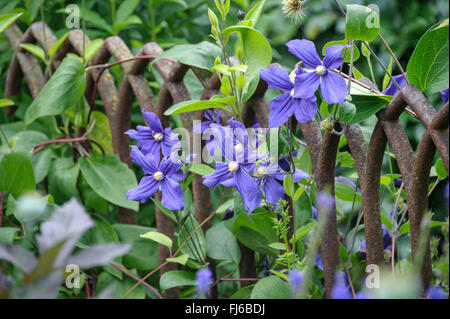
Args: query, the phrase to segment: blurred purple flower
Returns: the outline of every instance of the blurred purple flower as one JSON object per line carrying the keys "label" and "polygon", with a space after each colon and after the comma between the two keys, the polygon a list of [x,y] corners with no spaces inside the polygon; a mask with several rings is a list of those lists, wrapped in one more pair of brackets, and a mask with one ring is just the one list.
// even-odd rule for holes
{"label": "blurred purple flower", "polygon": [[332,299],[353,299],[347,282],[346,276],[344,273],[340,273],[336,275],[335,282],[334,286],[332,290]]}
{"label": "blurred purple flower", "polygon": [[429,299],[448,299],[443,290],[441,287],[431,287],[427,289],[427,294],[426,294]]}
{"label": "blurred purple flower", "polygon": [[197,290],[205,295],[207,295],[213,282],[213,276],[212,271],[208,268],[204,268],[199,270],[198,270],[196,274],[196,284]]}
{"label": "blurred purple flower", "polygon": [[348,179],[342,176],[338,176],[340,177],[336,177],[336,181],[341,182],[348,185],[349,186],[354,190],[356,189],[356,184],[351,181]]}
{"label": "blurred purple flower", "polygon": [[361,292],[356,293],[356,299],[373,299],[371,295],[365,292],[359,291]]}
{"label": "blurred purple flower", "polygon": [[313,217],[314,218],[312,219],[317,221],[317,216],[318,218],[317,211],[317,210],[315,206],[312,206]]}
{"label": "blurred purple flower", "polygon": [[295,98],[312,98],[320,85],[323,99],[329,104],[333,104],[338,103],[343,106],[347,93],[346,82],[342,76],[330,70],[340,68],[344,61],[342,54],[342,50],[349,46],[337,45],[333,45],[327,48],[323,62],[319,57],[314,44],[312,41],[303,39],[304,40],[293,40],[287,43],[289,52],[299,58],[308,71],[297,75],[295,82]]}
{"label": "blurred purple flower", "polygon": [[449,101],[449,89],[447,89],[440,92],[441,93],[441,97],[445,104],[446,103]]}
{"label": "blurred purple flower", "polygon": [[[270,106],[269,128],[278,127],[288,121],[289,117],[294,114],[298,122],[303,123],[313,120],[317,112],[317,103],[316,98],[313,94],[307,98],[298,98],[294,96],[294,83],[292,83],[288,72],[284,69],[279,67],[272,67],[265,69],[260,69],[259,73],[262,79],[267,83],[269,88],[274,89],[278,89],[284,93],[271,101]],[[298,72],[302,72],[299,68]]]}
{"label": "blurred purple flower", "polygon": [[289,280],[296,294],[300,292],[301,291],[304,280],[304,274],[299,271],[294,269],[289,274]]}
{"label": "blurred purple flower", "polygon": [[[384,90],[383,94],[391,96],[395,96],[399,91],[397,87],[392,80],[389,83],[389,84],[385,90]],[[402,74],[394,76],[393,77],[394,79],[397,83],[401,89],[407,86],[407,83],[405,79]]]}
{"label": "blurred purple flower", "polygon": [[322,258],[320,253],[317,253],[316,256],[316,264],[317,268],[318,268],[323,271],[323,267]]}
{"label": "blurred purple flower", "polygon": [[172,149],[179,141],[175,134],[172,133],[170,128],[163,129],[160,119],[153,113],[149,112],[143,112],[143,115],[149,127],[138,125],[137,130],[131,129],[124,133],[128,135],[133,139],[137,139],[137,146],[141,148],[143,155],[150,154],[156,159],[160,159],[160,154],[162,150],[163,156],[170,156]]}
{"label": "blurred purple flower", "polygon": [[320,192],[317,197],[317,201],[319,208],[330,209],[332,208],[335,203],[335,201],[334,197],[324,192]]}
{"label": "blurred purple flower", "polygon": [[180,210],[184,208],[183,192],[181,186],[177,183],[183,179],[183,173],[180,168],[180,165],[175,163],[167,158],[163,158],[158,168],[158,161],[150,154],[144,155],[136,146],[132,146],[131,157],[134,162],[141,166],[146,176],[142,178],[139,184],[136,188],[129,190],[126,196],[127,200],[132,200],[144,203],[160,189],[162,194],[162,204],[167,208],[173,210]]}

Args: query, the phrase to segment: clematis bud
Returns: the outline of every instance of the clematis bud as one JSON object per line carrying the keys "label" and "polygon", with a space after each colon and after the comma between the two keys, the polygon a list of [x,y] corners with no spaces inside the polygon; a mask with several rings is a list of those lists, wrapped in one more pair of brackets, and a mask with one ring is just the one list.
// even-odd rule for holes
{"label": "clematis bud", "polygon": [[321,122],[321,128],[328,132],[332,132],[334,128],[334,122],[329,117]]}

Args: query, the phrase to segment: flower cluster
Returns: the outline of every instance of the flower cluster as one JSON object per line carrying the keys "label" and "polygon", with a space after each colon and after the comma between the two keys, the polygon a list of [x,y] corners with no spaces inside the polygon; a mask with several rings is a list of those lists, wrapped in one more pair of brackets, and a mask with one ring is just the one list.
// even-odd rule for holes
{"label": "flower cluster", "polygon": [[181,186],[177,183],[183,180],[184,175],[181,169],[181,164],[172,161],[169,157],[173,149],[176,148],[179,142],[176,136],[172,133],[170,128],[163,129],[162,125],[158,117],[154,113],[144,112],[144,117],[149,127],[137,126],[137,130],[129,130],[127,134],[138,141],[136,146],[132,146],[131,155],[132,161],[142,167],[145,176],[141,180],[137,187],[128,191],[127,196],[127,200],[132,200],[144,203],[161,189],[162,199],[162,204],[167,208],[173,210],[182,210],[184,206],[183,192]]}
{"label": "flower cluster", "polygon": [[[267,83],[269,88],[280,90],[283,94],[275,98],[270,105],[270,109],[269,128],[278,127],[287,121],[294,114],[298,122],[303,123],[311,121],[315,117],[318,108],[315,94],[320,85],[321,97],[329,104],[338,104],[343,105],[347,92],[346,82],[344,78],[333,70],[338,68],[343,64],[344,60],[341,52],[348,46],[338,45],[332,45],[326,49],[326,54],[323,61],[318,56],[313,42],[308,40],[293,40],[287,43],[288,48],[290,53],[300,59],[300,62],[290,75],[284,68],[278,67],[272,67],[260,70],[260,76]],[[303,64],[303,68],[299,66]]]}

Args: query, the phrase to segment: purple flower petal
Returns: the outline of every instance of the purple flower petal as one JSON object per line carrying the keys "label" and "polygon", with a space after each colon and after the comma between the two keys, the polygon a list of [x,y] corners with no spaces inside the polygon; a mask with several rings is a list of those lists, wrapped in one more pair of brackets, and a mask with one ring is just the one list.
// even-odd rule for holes
{"label": "purple flower petal", "polygon": [[294,97],[297,98],[308,99],[313,97],[318,88],[320,84],[320,75],[315,72],[306,72],[296,76],[295,82]]}
{"label": "purple flower petal", "polygon": [[328,69],[335,69],[340,68],[344,61],[344,59],[342,55],[342,50],[349,46],[337,45],[332,45],[326,49],[326,54],[323,62],[324,66]]}
{"label": "purple flower petal", "polygon": [[269,88],[273,89],[277,89],[283,92],[289,92],[293,89],[293,84],[290,80],[289,74],[284,68],[278,67],[272,67],[265,69],[260,69],[259,72],[262,79],[267,83]]}
{"label": "purple flower petal", "polygon": [[257,183],[253,178],[241,169],[234,173],[235,186],[238,191],[241,195],[246,209],[249,214],[259,206],[256,202],[255,199],[256,194],[259,192]]}
{"label": "purple flower petal", "polygon": [[138,139],[139,133],[137,130],[131,129],[127,131],[124,133],[130,137],[130,138],[134,139]]}
{"label": "purple flower petal", "polygon": [[164,175],[164,176],[168,177],[174,181],[177,182],[183,180],[184,176],[183,172],[180,168],[180,164],[178,164],[174,162],[169,159],[164,158],[161,162],[160,166],[160,170]]}
{"label": "purple flower petal", "polygon": [[151,155],[149,154],[144,156],[144,155],[136,146],[132,146],[132,149],[130,154],[132,161],[141,166],[145,174],[150,175],[154,173],[158,170],[157,163],[158,160],[159,162],[159,156],[157,160]]}
{"label": "purple flower petal", "polygon": [[163,156],[170,156],[172,151],[174,147],[179,141],[176,135],[171,133],[171,129],[167,127],[164,131],[164,138],[161,144],[161,147]]}
{"label": "purple flower petal", "polygon": [[209,175],[207,175],[203,176],[203,184],[209,187],[214,187],[218,185],[218,184],[227,180],[233,177],[231,172],[228,169],[228,163],[217,162],[216,164],[216,168],[215,172]]}
{"label": "purple flower petal", "polygon": [[154,132],[163,132],[163,128],[160,120],[154,113],[150,112],[143,112],[143,115],[150,129]]}
{"label": "purple flower petal", "polygon": [[342,76],[336,73],[327,70],[327,73],[321,77],[322,82],[321,85],[321,91],[323,99],[329,104],[333,104],[338,103],[343,106],[344,100],[347,94],[347,89],[346,82]]}
{"label": "purple flower petal", "polygon": [[302,123],[306,123],[314,119],[318,109],[316,97],[314,95],[314,97],[307,99],[294,99],[294,104],[295,116],[298,122]]}
{"label": "purple flower petal", "polygon": [[264,191],[266,198],[267,201],[274,206],[278,205],[279,200],[284,198],[285,192],[283,185],[282,185],[272,177],[267,177],[264,184]]}
{"label": "purple flower petal", "polygon": [[[383,93],[386,95],[393,96],[395,96],[399,91],[397,87],[391,79],[388,86]],[[402,74],[394,76],[393,77],[394,79],[400,87],[401,89],[407,86],[406,80],[404,78]]]}
{"label": "purple flower petal", "polygon": [[294,55],[300,59],[303,63],[306,68],[311,69],[315,69],[317,66],[322,64],[320,59],[317,54],[315,46],[312,41],[303,39],[304,40],[293,40],[287,43],[288,48],[290,53]]}
{"label": "purple flower petal", "polygon": [[446,103],[449,101],[449,89],[447,89],[440,92],[441,93],[441,97],[445,104]]}
{"label": "purple flower petal", "polygon": [[270,106],[269,127],[272,128],[278,127],[285,123],[294,112],[293,99],[288,92],[279,96],[272,100]]}
{"label": "purple flower petal", "polygon": [[180,185],[168,177],[165,177],[161,182],[162,204],[167,208],[171,210],[180,210],[184,209],[183,191]]}
{"label": "purple flower petal", "polygon": [[295,171],[293,175],[293,181],[296,183],[303,179],[308,178],[309,178],[309,175],[302,170],[297,168],[295,168]]}
{"label": "purple flower petal", "polygon": [[128,192],[125,199],[129,200],[140,201],[138,202],[144,203],[152,196],[157,192],[159,188],[160,182],[155,180],[154,178],[149,176],[144,176],[137,187],[130,190]]}

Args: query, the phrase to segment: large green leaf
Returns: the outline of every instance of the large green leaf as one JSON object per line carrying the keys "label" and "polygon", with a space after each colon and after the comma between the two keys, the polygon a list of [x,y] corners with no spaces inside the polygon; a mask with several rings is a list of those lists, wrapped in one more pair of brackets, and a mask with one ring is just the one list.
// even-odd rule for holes
{"label": "large green leaf", "polygon": [[371,8],[363,6],[356,4],[347,5],[346,28],[345,36],[347,40],[353,40],[372,41],[376,39],[379,33],[380,28],[379,17],[378,13]]}
{"label": "large green leaf", "polygon": [[103,156],[94,154],[89,158],[84,157],[79,160],[80,167],[83,175],[90,187],[101,197],[116,205],[137,211],[139,206],[137,202],[126,200],[126,195],[129,190],[137,186],[137,181],[133,171],[132,171],[114,155],[107,155]]}
{"label": "large green leaf", "polygon": [[407,67],[407,72],[411,85],[415,86],[420,90],[430,94],[449,88],[449,21],[448,19],[433,26],[423,35],[413,53]]}
{"label": "large green leaf", "polygon": [[215,225],[209,229],[206,233],[206,245],[207,255],[212,258],[216,260],[227,260],[232,261],[237,264],[239,264],[241,256],[240,250],[236,239],[233,235],[229,228],[226,226],[226,222],[222,222]]}
{"label": "large green leaf", "polygon": [[83,96],[86,85],[86,78],[83,64],[78,58],[71,56],[67,56],[63,61],[56,71],[27,110],[25,116],[25,122],[27,125],[34,121],[38,118],[48,116],[61,114],[69,107],[78,101]]}
{"label": "large green leaf", "polygon": [[352,95],[352,102],[356,107],[356,112],[355,116],[352,120],[347,123],[350,124],[354,124],[359,123],[367,119],[389,104],[393,97],[388,96],[376,95]]}
{"label": "large green leaf", "polygon": [[154,242],[139,236],[150,231],[155,231],[155,229],[147,227],[135,225],[115,224],[112,226],[116,231],[120,239],[120,242],[129,242],[133,244],[132,248],[123,258],[123,264],[128,268],[133,268],[141,270],[150,270],[156,268],[159,264],[159,258],[157,244]]}
{"label": "large green leaf", "polygon": [[35,189],[35,179],[32,165],[28,154],[23,152],[14,152],[4,156],[0,164],[0,192],[5,192],[12,193],[16,197],[24,193]]}
{"label": "large green leaf", "polygon": [[73,197],[77,197],[78,195],[76,186],[79,173],[79,168],[78,164],[73,162],[72,158],[58,158],[51,164],[51,168],[49,172],[48,180],[50,193],[51,193],[54,199],[57,204],[62,204],[69,200]]}
{"label": "large green leaf", "polygon": [[291,298],[291,290],[288,284],[276,276],[270,276],[264,278],[257,282],[252,291],[251,295],[251,299],[287,299]]}
{"label": "large green leaf", "polygon": [[279,251],[268,246],[271,243],[278,241],[278,237],[273,227],[271,220],[271,215],[268,213],[263,213],[259,214],[255,214],[251,215],[251,221],[246,214],[239,215],[234,224],[232,232],[238,239],[241,242],[247,247],[253,250],[264,254],[273,255],[277,255]]}
{"label": "large green leaf", "polygon": [[24,13],[22,11],[21,13],[15,14],[10,14],[0,15],[0,34],[13,23]]}
{"label": "large green leaf", "polygon": [[178,45],[166,51],[157,58],[153,63],[165,57],[173,59],[178,61],[183,64],[195,67],[202,69],[209,70],[214,66],[215,59],[219,56],[223,61],[223,56],[221,48],[211,43],[205,41],[197,44],[186,44]]}
{"label": "large green leaf", "polygon": [[161,290],[164,290],[176,287],[183,286],[195,286],[196,282],[195,278],[196,276],[194,272],[185,271],[179,270],[173,270],[175,271],[170,271],[163,274],[160,279],[160,286]]}
{"label": "large green leaf", "polygon": [[244,63],[248,66],[247,74],[250,75],[257,74],[259,69],[268,67],[271,62],[272,58],[272,49],[267,39],[257,30],[251,27],[241,25],[239,26],[233,26],[226,28],[223,32],[223,36],[229,36],[233,33],[238,33],[242,40],[245,59]]}
{"label": "large green leaf", "polygon": [[165,111],[164,115],[168,116],[177,114],[202,110],[213,108],[219,108],[227,110],[227,105],[234,104],[236,98],[232,97],[219,97],[214,99],[201,101],[199,100],[195,100],[185,101],[174,105]]}

